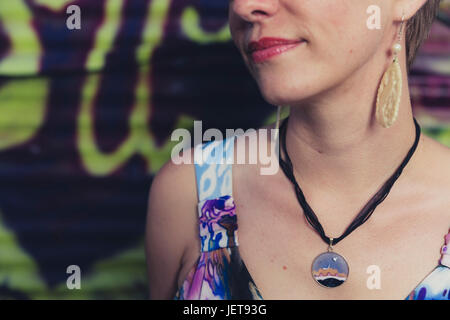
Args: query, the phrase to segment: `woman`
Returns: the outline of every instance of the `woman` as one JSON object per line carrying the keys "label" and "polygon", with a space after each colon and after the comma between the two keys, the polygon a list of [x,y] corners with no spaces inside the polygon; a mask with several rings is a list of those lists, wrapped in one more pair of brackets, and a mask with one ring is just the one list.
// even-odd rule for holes
{"label": "woman", "polygon": [[[273,175],[260,175],[261,164],[225,166],[232,177],[231,187],[222,181],[225,191],[212,197],[202,197],[201,182],[203,172],[199,166],[166,164],[154,180],[150,194],[147,224],[147,253],[150,282],[150,298],[155,299],[368,299],[446,299],[450,286],[450,269],[443,264],[438,266],[441,248],[450,225],[450,150],[422,134],[413,118],[407,82],[407,71],[421,42],[425,38],[439,3],[435,0],[322,0],[293,1],[287,0],[230,0],[229,19],[232,37],[266,101],[277,106],[290,106],[290,117],[283,122],[280,134],[282,149],[280,163],[283,168]],[[380,29],[368,28],[372,8],[380,13]],[[279,43],[267,37],[285,39]]]}

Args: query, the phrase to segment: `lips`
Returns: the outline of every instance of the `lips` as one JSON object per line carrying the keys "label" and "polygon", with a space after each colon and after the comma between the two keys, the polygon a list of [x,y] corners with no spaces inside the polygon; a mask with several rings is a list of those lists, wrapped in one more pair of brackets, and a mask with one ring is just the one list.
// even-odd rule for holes
{"label": "lips", "polygon": [[261,39],[257,41],[250,42],[248,46],[248,53],[252,58],[255,63],[260,63],[267,60],[279,55],[298,46],[307,41],[303,39],[299,39],[291,40],[279,38],[266,38]]}

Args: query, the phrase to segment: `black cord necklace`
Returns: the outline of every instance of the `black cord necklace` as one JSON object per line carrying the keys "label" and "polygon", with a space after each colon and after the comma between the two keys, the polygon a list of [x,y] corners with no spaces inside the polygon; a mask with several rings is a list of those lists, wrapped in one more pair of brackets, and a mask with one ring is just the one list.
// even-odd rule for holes
{"label": "black cord necklace", "polygon": [[286,146],[286,135],[288,118],[285,119],[280,127],[281,146],[286,159],[283,160],[280,153],[280,166],[286,176],[293,184],[297,198],[303,210],[308,223],[314,228],[325,242],[329,245],[328,252],[322,253],[314,259],[312,266],[312,274],[317,283],[325,287],[330,288],[339,286],[347,280],[349,272],[349,268],[345,259],[340,255],[332,251],[334,246],[369,219],[376,207],[386,198],[395,182],[399,177],[414,153],[417,147],[421,133],[421,129],[415,118],[414,119],[416,134],[415,142],[400,165],[394,173],[384,184],[381,188],[368,202],[362,209],[340,237],[335,239],[327,237],[325,232],[316,215],[307,202],[303,193],[294,176],[292,163],[288,154]]}

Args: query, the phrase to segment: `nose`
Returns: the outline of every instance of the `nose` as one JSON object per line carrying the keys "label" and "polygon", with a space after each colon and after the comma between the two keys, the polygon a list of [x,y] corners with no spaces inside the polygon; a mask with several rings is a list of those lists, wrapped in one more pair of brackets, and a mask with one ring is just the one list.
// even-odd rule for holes
{"label": "nose", "polygon": [[276,13],[279,7],[279,0],[232,0],[231,7],[232,12],[233,12],[244,20],[251,23],[259,22],[272,16]]}

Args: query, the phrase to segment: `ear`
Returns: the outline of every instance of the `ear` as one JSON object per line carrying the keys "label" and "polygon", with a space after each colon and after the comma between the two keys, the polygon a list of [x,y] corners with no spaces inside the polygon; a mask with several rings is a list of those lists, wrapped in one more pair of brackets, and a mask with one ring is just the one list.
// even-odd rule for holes
{"label": "ear", "polygon": [[394,9],[394,20],[397,21],[401,21],[402,19],[403,14],[404,16],[405,21],[411,19],[420,9],[428,0],[395,0]]}

